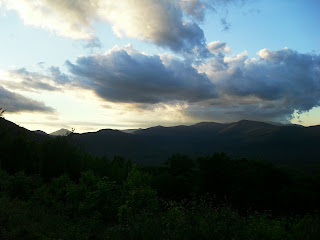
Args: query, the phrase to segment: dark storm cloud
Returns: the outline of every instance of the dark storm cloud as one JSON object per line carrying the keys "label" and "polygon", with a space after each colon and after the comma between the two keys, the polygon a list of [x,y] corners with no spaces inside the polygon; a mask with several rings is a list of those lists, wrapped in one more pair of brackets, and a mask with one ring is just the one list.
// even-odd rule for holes
{"label": "dark storm cloud", "polygon": [[232,102],[227,103],[228,99],[227,101],[221,104],[213,103],[211,104],[205,103],[192,104],[187,108],[183,110],[184,114],[198,121],[206,121],[227,122],[231,122],[238,121],[244,119],[250,120],[283,122],[284,123],[288,122],[292,118],[292,114],[295,109],[289,108],[280,101],[274,101],[270,102],[266,101],[258,101],[253,99],[246,101],[235,97],[228,100],[232,100]]}
{"label": "dark storm cloud", "polygon": [[170,32],[162,34],[159,34],[159,37],[155,43],[161,46],[168,46],[172,51],[179,52],[187,56],[192,55],[199,56],[203,58],[210,56],[210,54],[206,47],[205,43],[205,39],[203,31],[199,26],[199,25],[194,22],[186,22],[182,24],[178,23],[175,27],[175,31]]}
{"label": "dark storm cloud", "polygon": [[[216,120],[222,119],[239,120],[244,118],[255,120],[285,121],[291,118],[295,111],[304,112],[320,105],[320,55],[312,54],[303,54],[287,48],[277,51],[273,51],[266,49],[260,50],[258,54],[259,58],[249,58],[245,52],[232,57],[227,57],[220,53],[198,65],[191,65],[187,62],[168,55],[158,56],[151,56],[143,54],[135,50],[130,45],[123,48],[114,48],[104,54],[96,54],[78,58],[76,63],[66,62],[73,79],[77,79],[77,84],[84,88],[93,89],[97,95],[108,101],[130,103],[136,103],[136,107],[142,106],[146,109],[152,109],[152,105],[158,103],[173,103],[177,101],[188,103],[189,107],[182,110],[186,115],[198,118]],[[211,46],[221,49],[226,47],[225,43],[217,42]]]}
{"label": "dark storm cloud", "polygon": [[150,104],[175,100],[181,100],[189,102],[193,102],[216,97],[215,87],[204,74],[199,74],[195,68],[185,62],[169,57],[150,56],[142,54],[129,47],[122,49],[114,49],[105,54],[98,55],[98,54],[86,57],[79,57],[74,65],[68,61],[67,64],[69,71],[82,81],[83,86],[92,88],[99,96],[109,101],[117,102],[138,103],[150,103]]}
{"label": "dark storm cloud", "polygon": [[320,95],[320,71],[319,69],[320,59],[319,55],[301,54],[295,51],[289,49],[285,49],[278,51],[271,51],[266,49],[259,52],[260,59],[257,62],[253,61],[242,64],[242,66],[232,68],[230,72],[228,80],[221,86],[225,91],[233,95],[254,95],[262,99],[269,100],[282,100],[288,107],[292,107],[302,111],[309,110],[313,107],[319,105]]}
{"label": "dark storm cloud", "polygon": [[[232,99],[232,106],[227,101],[211,104],[217,108],[208,108],[208,113],[222,106],[222,113],[225,109],[227,113],[234,116],[259,119],[262,118],[271,118],[284,117],[289,118],[296,111],[307,111],[320,104],[320,56],[312,54],[302,54],[287,48],[277,51],[273,51],[265,49],[258,52],[260,59],[250,59],[244,54],[240,54],[232,58],[222,56],[218,62],[216,58],[198,68],[201,72],[205,72],[214,83],[221,99],[228,97]],[[243,99],[254,99],[251,103]],[[224,65],[220,64],[223,60]],[[226,105],[229,109],[227,112]]]}
{"label": "dark storm cloud", "polygon": [[93,89],[97,95],[109,101],[131,103],[138,103],[145,108],[150,104],[179,101],[188,103],[189,107],[184,110],[185,114],[194,117],[201,116],[205,118],[238,120],[243,118],[261,120],[288,120],[295,111],[302,112],[307,111],[320,104],[320,56],[312,54],[302,54],[287,48],[277,51],[264,49],[258,52],[259,58],[249,58],[245,52],[232,57],[227,57],[220,53],[197,66],[193,66],[186,62],[170,56],[151,56],[142,54],[128,46],[123,48],[115,48],[104,54],[97,54],[85,57],[79,57],[74,65],[69,60],[66,64],[73,76],[83,88]]}
{"label": "dark storm cloud", "polygon": [[0,106],[7,112],[55,112],[53,111],[55,110],[50,107],[46,106],[42,103],[25,97],[19,94],[10,91],[1,86],[0,87]]}

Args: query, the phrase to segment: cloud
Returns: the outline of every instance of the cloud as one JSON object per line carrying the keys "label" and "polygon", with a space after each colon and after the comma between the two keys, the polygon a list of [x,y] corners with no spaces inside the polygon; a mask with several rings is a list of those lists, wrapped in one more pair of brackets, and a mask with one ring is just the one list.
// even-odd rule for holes
{"label": "cloud", "polygon": [[[165,47],[177,52],[189,54],[208,54],[205,44],[205,40],[203,31],[197,23],[191,19],[198,11],[190,7],[185,12],[177,0],[162,0],[158,1],[150,0],[123,0],[119,1],[107,0],[91,0],[87,1],[79,0],[40,0],[36,1],[26,0],[2,0],[5,7],[9,10],[15,10],[24,22],[24,24],[42,28],[56,33],[59,35],[72,38],[76,40],[95,40],[93,23],[98,22],[107,23],[111,25],[115,34],[120,37],[124,37],[134,38],[153,43],[161,47]],[[197,8],[198,4],[192,5]]]}
{"label": "cloud", "polygon": [[26,68],[22,68],[13,70],[7,72],[7,81],[1,81],[1,83],[11,89],[17,89],[27,91],[39,91],[43,90],[48,91],[61,91],[61,86],[70,83],[69,77],[65,74],[61,73],[60,69],[53,66],[47,69],[43,69],[48,73],[46,74],[35,72],[28,71]]}
{"label": "cloud", "polygon": [[[67,61],[66,65],[69,70],[69,75],[62,73],[59,68],[53,67],[47,69],[45,74],[30,72],[25,69],[20,69],[10,72],[11,76],[17,75],[23,84],[17,84],[17,89],[25,88],[25,90],[36,89],[48,90],[48,86],[39,83],[50,83],[50,86],[61,87],[69,83],[76,87],[91,90],[105,102],[126,103],[130,108],[148,111],[159,110],[159,106],[184,106],[175,109],[185,116],[193,119],[218,121],[225,120],[233,121],[245,118],[253,120],[285,121],[290,119],[295,112],[305,112],[320,105],[320,54],[302,53],[286,48],[276,51],[265,49],[260,50],[257,54],[257,58],[249,58],[246,51],[236,55],[226,57],[223,53],[228,45],[219,41],[210,43],[208,47],[216,55],[197,64],[193,64],[167,54],[163,55],[148,55],[133,49],[131,45],[113,48],[103,54],[94,54],[79,57],[74,63]],[[44,82],[43,77],[48,77]],[[14,89],[12,85],[8,88]],[[12,81],[2,81],[7,83]]]}
{"label": "cloud", "polygon": [[8,112],[45,112],[49,113],[50,112],[54,112],[54,109],[50,107],[44,105],[44,103],[33,100],[25,97],[21,95],[10,91],[1,86],[0,87],[0,106]]}
{"label": "cloud", "polygon": [[[76,63],[67,62],[66,64],[74,79],[78,79],[78,83],[81,87],[92,90],[99,96],[107,101],[127,103],[135,103],[134,107],[146,109],[152,109],[158,104],[164,103],[169,104],[181,104],[186,107],[180,110],[187,116],[195,118],[200,116],[204,119],[227,119],[231,121],[243,119],[285,121],[291,118],[295,111],[301,112],[308,111],[313,108],[320,105],[320,55],[310,54],[303,54],[287,48],[277,51],[265,49],[258,52],[258,58],[249,58],[246,51],[234,56],[228,57],[220,53],[197,65],[191,65],[187,62],[168,55],[152,56],[135,51],[130,45],[122,48],[116,47],[103,54],[96,54],[77,58]],[[227,45],[218,41],[209,45],[214,49],[224,49]]]}
{"label": "cloud", "polygon": [[102,45],[99,39],[98,38],[94,38],[92,39],[91,39],[85,42],[86,43],[82,45],[84,46],[82,47],[91,49],[96,48],[100,48],[98,49],[102,48]]}
{"label": "cloud", "polygon": [[62,36],[80,40],[93,38],[93,29],[91,26],[95,16],[98,1],[67,0],[41,0],[37,1],[27,0],[2,0],[3,5],[9,10],[15,10],[26,25],[30,25],[52,31]]}
{"label": "cloud", "polygon": [[228,31],[231,27],[231,23],[228,19],[228,10],[230,6],[236,7],[238,9],[240,8],[248,2],[252,2],[255,0],[249,0],[251,1],[245,0],[203,0],[206,4],[206,9],[204,10],[209,10],[220,16],[220,23],[222,27],[221,31]]}
{"label": "cloud", "polygon": [[222,31],[228,31],[230,29],[231,25],[230,21],[229,23],[226,18],[222,18],[221,17],[220,22],[222,26]]}
{"label": "cloud", "polygon": [[51,78],[54,82],[59,84],[62,85],[66,84],[70,82],[69,76],[63,73],[62,74],[59,67],[51,66],[49,69],[50,75],[51,73]]}
{"label": "cloud", "polygon": [[[25,24],[45,29],[55,33],[61,36],[68,37],[77,40],[83,40],[87,41],[86,47],[101,47],[101,44],[95,35],[94,23],[106,23],[111,25],[114,32],[118,37],[126,37],[133,38],[152,43],[158,46],[170,49],[186,56],[195,55],[203,58],[210,56],[206,46],[204,33],[199,25],[204,19],[207,11],[212,11],[218,14],[221,12],[227,12],[226,9],[232,4],[237,6],[245,4],[246,0],[148,0],[123,0],[119,1],[109,0],[39,0],[35,1],[29,0],[0,0],[6,9],[16,11]],[[224,30],[228,30],[231,27],[225,15],[220,20]]]}
{"label": "cloud", "polygon": [[242,120],[244,119],[262,121],[273,121],[277,122],[288,123],[291,118],[294,111],[281,102],[281,100],[277,101],[261,101],[260,99],[253,97],[241,97],[241,98],[234,96],[221,96],[218,101],[211,101],[203,103],[191,104],[187,108],[183,110],[183,114],[193,119],[193,121],[204,121],[227,122],[232,122]]}
{"label": "cloud", "polygon": [[194,102],[210,98],[214,98],[216,95],[214,84],[207,78],[205,74],[199,74],[196,69],[187,63],[167,55],[161,56],[156,55],[152,56],[143,54],[135,50],[130,45],[123,48],[116,47],[103,54],[97,54],[85,57],[79,57],[75,64],[69,62],[66,63],[71,73],[75,75],[75,78],[80,79],[82,86],[93,89],[99,96],[109,101],[117,102],[136,103],[145,103],[152,104],[161,102],[178,101]]}
{"label": "cloud", "polygon": [[204,20],[206,9],[207,11],[208,5],[208,1],[202,0],[180,0],[180,2],[179,2],[183,10],[189,15],[193,17],[194,17],[194,19],[202,22]]}
{"label": "cloud", "polygon": [[179,3],[182,8],[187,15],[191,16],[196,20],[200,22],[204,21],[205,15],[207,11],[212,11],[216,13],[219,13],[225,11],[230,5],[234,5],[238,7],[239,7],[243,6],[249,0],[179,0]]}
{"label": "cloud", "polygon": [[207,46],[208,50],[212,53],[214,54],[219,53],[227,53],[231,51],[230,47],[224,42],[218,41],[212,41],[214,42],[210,42]]}
{"label": "cloud", "polygon": [[[219,94],[219,99],[231,99],[232,106],[227,101],[223,104],[212,101],[209,109],[217,111],[225,111],[226,114],[242,117],[253,118],[257,119],[264,118],[289,118],[296,110],[301,112],[308,111],[313,108],[320,105],[320,55],[308,54],[303,54],[287,48],[277,51],[273,51],[266,49],[260,50],[258,53],[259,58],[248,58],[247,53],[245,52],[232,57],[219,56],[214,58],[198,67],[199,72],[205,73],[214,83]],[[244,102],[243,99],[252,99],[253,100]]]}
{"label": "cloud", "polygon": [[183,11],[177,1],[164,0],[160,1],[148,0],[137,0],[135,1],[125,0],[123,1],[105,1],[104,6],[108,11],[107,21],[111,23],[114,31],[119,37],[124,36],[151,42],[159,46],[167,47],[174,51],[192,53],[196,47],[197,48],[205,51],[204,45],[205,41],[204,34],[202,30],[196,22],[183,18]]}

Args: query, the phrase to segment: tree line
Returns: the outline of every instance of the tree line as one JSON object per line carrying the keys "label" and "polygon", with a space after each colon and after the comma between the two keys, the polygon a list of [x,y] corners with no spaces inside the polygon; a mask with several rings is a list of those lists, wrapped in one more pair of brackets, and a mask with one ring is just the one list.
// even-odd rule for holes
{"label": "tree line", "polygon": [[0,129],[0,239],[7,239],[319,239],[320,235],[319,207],[320,193],[320,175],[302,172],[275,165],[267,161],[248,159],[234,159],[223,153],[215,153],[195,159],[183,154],[174,154],[160,166],[140,166],[119,156],[115,156],[111,159],[93,156],[79,148],[74,142],[72,136],[49,138],[40,142],[31,138],[22,131],[13,135],[5,129]]}

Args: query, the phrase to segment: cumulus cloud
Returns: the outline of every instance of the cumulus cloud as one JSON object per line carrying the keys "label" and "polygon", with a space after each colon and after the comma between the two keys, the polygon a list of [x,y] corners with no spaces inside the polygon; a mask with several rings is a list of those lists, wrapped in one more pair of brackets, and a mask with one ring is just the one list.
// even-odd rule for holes
{"label": "cumulus cloud", "polygon": [[180,101],[187,103],[188,107],[182,109],[186,114],[195,117],[196,115],[215,119],[224,118],[230,118],[230,120],[238,120],[243,118],[261,120],[265,119],[272,120],[286,120],[296,111],[307,111],[320,104],[320,55],[302,54],[287,48],[277,51],[264,49],[258,52],[259,58],[249,58],[246,52],[230,57],[219,54],[198,66],[192,66],[184,61],[172,57],[168,55],[158,56],[149,56],[136,51],[130,45],[123,48],[116,47],[104,54],[98,54],[79,58],[75,64],[67,62],[70,71],[76,78],[80,79],[83,87],[93,89],[100,97],[113,102],[139,103],[144,108],[149,108],[149,104]]}
{"label": "cumulus cloud", "polygon": [[48,91],[56,91],[61,90],[61,86],[66,84],[70,82],[69,78],[66,74],[62,73],[58,67],[51,66],[53,67],[46,69],[47,74],[29,71],[25,68],[15,69],[17,70],[12,70],[7,72],[7,81],[1,81],[1,83],[11,89],[17,89],[27,91],[39,91],[43,90]]}
{"label": "cumulus cloud", "polygon": [[149,41],[157,45],[167,47],[178,52],[193,52],[195,47],[204,49],[204,33],[197,23],[183,18],[183,11],[177,1],[164,0],[160,1],[148,0],[140,0],[136,1],[127,0],[123,1],[104,1],[103,7],[111,14],[107,14],[107,21],[112,24],[114,32],[119,36],[125,36],[142,40]]}
{"label": "cumulus cloud", "polygon": [[116,47],[103,54],[97,54],[85,57],[79,57],[75,64],[68,61],[67,64],[70,72],[76,76],[75,78],[81,79],[81,84],[87,88],[91,88],[101,97],[109,101],[117,102],[138,103],[147,103],[151,104],[155,103],[181,100],[189,102],[194,102],[210,98],[214,98],[216,95],[214,84],[207,78],[205,74],[199,74],[196,69],[189,64],[185,62],[169,56],[152,56],[143,54],[135,50],[130,45],[123,48]]}
{"label": "cumulus cloud", "polygon": [[219,53],[227,53],[231,51],[230,47],[224,42],[218,41],[212,41],[214,42],[210,42],[207,46],[208,50],[212,53],[214,54]]}
{"label": "cumulus cloud", "polygon": [[41,102],[36,101],[25,97],[19,94],[10,91],[6,89],[0,85],[0,106],[8,112],[54,112],[54,109],[45,105]]}
{"label": "cumulus cloud", "polygon": [[[295,111],[301,112],[309,110],[320,105],[320,55],[308,54],[303,54],[287,48],[277,51],[265,49],[258,52],[258,58],[249,58],[246,52],[229,57],[219,53],[198,65],[191,65],[185,61],[173,57],[169,55],[151,56],[135,51],[130,45],[122,48],[116,47],[103,54],[97,54],[78,58],[76,63],[66,62],[69,70],[82,87],[92,89],[99,96],[107,101],[129,103],[133,103],[145,109],[151,108],[159,103],[175,104],[179,103],[186,107],[180,110],[190,117],[215,120],[227,119],[231,121],[243,119],[284,121],[289,119]],[[226,47],[224,43],[218,42],[211,45],[217,45],[217,49]]]}
{"label": "cumulus cloud", "polygon": [[197,20],[199,21],[203,21],[205,16],[205,13],[208,8],[208,1],[202,0],[180,0],[180,4],[183,10],[189,15],[193,17]]}
{"label": "cumulus cloud", "polygon": [[[268,118],[284,117],[288,118],[296,111],[307,111],[320,104],[320,55],[307,54],[303,54],[287,48],[277,51],[273,51],[265,49],[258,52],[259,58],[248,58],[247,53],[245,52],[232,57],[220,56],[205,63],[198,67],[199,71],[206,74],[215,84],[216,88],[219,93],[219,98],[231,97],[233,104],[236,108],[228,106],[226,113],[236,116],[250,116],[256,119],[270,117]],[[251,102],[241,103],[242,100],[249,97],[256,99]],[[224,106],[219,103],[212,102],[212,106]]]}
{"label": "cumulus cloud", "polygon": [[74,39],[91,39],[93,36],[93,29],[91,25],[95,15],[98,1],[66,0],[41,0],[37,1],[29,0],[2,0],[3,5],[9,10],[15,10],[26,25],[31,25],[52,31],[64,37],[70,37]]}
{"label": "cumulus cloud", "polygon": [[[243,119],[279,121],[289,120],[293,113],[308,111],[313,108],[320,105],[320,55],[314,54],[305,54],[286,48],[276,51],[265,49],[260,50],[257,54],[257,58],[249,58],[247,52],[232,56],[225,56],[223,53],[228,45],[221,42],[213,42],[207,47],[216,54],[197,65],[170,55],[148,55],[133,49],[131,45],[113,48],[103,54],[94,54],[79,57],[74,63],[67,61],[66,65],[69,70],[69,75],[62,73],[59,68],[53,67],[47,69],[45,74],[30,72],[25,69],[20,69],[9,72],[11,77],[16,76],[23,84],[16,84],[17,89],[31,90],[35,89],[54,90],[49,87],[60,87],[70,82],[78,87],[91,90],[104,101],[118,103],[126,103],[134,108],[149,110],[165,104],[167,106],[184,106],[178,110],[184,115],[193,119],[219,121],[225,120],[232,121]],[[6,81],[8,89],[14,89],[13,85],[9,86],[11,81]],[[3,89],[2,95],[8,90]],[[50,79],[44,81],[45,76]],[[43,83],[50,83],[49,86]]]}
{"label": "cumulus cloud", "polygon": [[[194,15],[198,12],[197,8],[198,4],[191,5],[185,12],[177,0],[162,0],[158,1],[150,0],[123,0],[119,1],[109,0],[91,0],[87,1],[79,0],[40,0],[36,1],[28,0],[2,0],[6,9],[18,11],[17,12],[25,24],[46,29],[54,32],[62,36],[69,37],[78,40],[95,40],[93,22],[105,22],[111,24],[115,34],[120,37],[124,36],[134,38],[153,43],[159,46],[168,48],[177,52],[190,54],[195,52],[198,54],[207,54],[205,43],[204,33],[197,23],[188,16]],[[185,18],[184,13],[188,13]]]}

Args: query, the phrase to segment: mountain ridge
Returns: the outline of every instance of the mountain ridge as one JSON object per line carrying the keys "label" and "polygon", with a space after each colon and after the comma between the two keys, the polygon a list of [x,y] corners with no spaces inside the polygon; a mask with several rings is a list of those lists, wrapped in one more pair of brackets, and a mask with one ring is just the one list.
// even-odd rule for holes
{"label": "mountain ridge", "polygon": [[[320,125],[307,127],[295,126],[281,126],[263,122],[244,120],[231,123],[200,122],[189,126],[183,125],[168,127],[158,126],[142,129],[128,133],[119,130],[111,129],[102,129],[95,132],[81,133],[73,133],[71,136],[73,140],[78,146],[94,155],[101,156],[105,155],[112,158],[116,154],[143,164],[159,164],[163,162],[171,155],[175,153],[181,153],[196,157],[202,155],[209,155],[215,152],[225,152],[234,157],[261,158],[277,162],[289,163],[302,162],[319,162],[320,151],[318,144],[320,141]],[[51,137],[42,133],[32,132],[6,120],[0,121],[9,128],[13,128],[13,133],[22,129],[29,135],[41,139]]]}
{"label": "mountain ridge", "polygon": [[[182,125],[169,127],[159,126],[152,127],[135,131],[133,133],[119,134],[117,139],[112,139],[111,135],[106,134],[103,141],[95,139],[95,133],[91,133],[91,140],[97,144],[90,143],[89,145],[100,145],[104,149],[103,153],[109,156],[111,153],[121,155],[141,163],[152,164],[158,164],[174,153],[184,153],[194,157],[198,156],[211,154],[214,152],[224,152],[236,157],[263,158],[278,162],[315,161],[319,160],[320,153],[317,149],[316,142],[320,141],[320,126],[309,127],[278,125],[262,122],[245,120],[232,123],[203,122],[188,126]],[[88,140],[85,140],[85,135],[79,135],[77,140],[83,143],[83,147],[87,145]],[[94,154],[98,152],[88,146],[87,150]],[[302,155],[306,158],[301,161]],[[104,140],[108,144],[103,145]],[[115,136],[115,131],[111,133]],[[118,149],[119,144],[122,148]]]}

